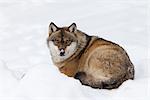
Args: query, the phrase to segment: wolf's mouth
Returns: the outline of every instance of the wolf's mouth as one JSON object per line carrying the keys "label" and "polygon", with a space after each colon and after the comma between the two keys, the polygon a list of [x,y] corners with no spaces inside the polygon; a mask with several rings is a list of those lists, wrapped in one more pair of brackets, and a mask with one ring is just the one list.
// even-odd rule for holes
{"label": "wolf's mouth", "polygon": [[65,50],[64,49],[60,49],[60,56],[65,56]]}
{"label": "wolf's mouth", "polygon": [[65,56],[65,52],[60,52],[60,56]]}

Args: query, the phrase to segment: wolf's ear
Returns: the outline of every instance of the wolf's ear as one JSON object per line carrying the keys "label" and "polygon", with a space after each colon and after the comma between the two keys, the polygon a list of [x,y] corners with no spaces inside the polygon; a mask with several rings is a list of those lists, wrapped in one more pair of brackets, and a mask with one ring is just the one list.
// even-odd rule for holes
{"label": "wolf's ear", "polygon": [[49,26],[49,34],[51,34],[53,32],[57,31],[58,28],[52,21]]}
{"label": "wolf's ear", "polygon": [[76,32],[77,31],[77,27],[75,23],[72,23],[68,28],[70,32]]}

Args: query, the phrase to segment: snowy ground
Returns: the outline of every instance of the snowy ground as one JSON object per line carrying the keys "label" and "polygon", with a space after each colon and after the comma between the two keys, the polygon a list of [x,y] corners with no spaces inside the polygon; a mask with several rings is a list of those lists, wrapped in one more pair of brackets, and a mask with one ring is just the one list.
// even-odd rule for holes
{"label": "snowy ground", "polygon": [[[54,100],[58,99],[63,100],[75,100],[79,99],[84,100],[148,100],[150,97],[150,87],[148,83],[150,84],[150,71],[148,71],[150,66],[150,53],[148,57],[148,47],[150,51],[150,48],[148,38],[148,32],[147,28],[148,20],[148,4],[147,0],[79,0],[14,0],[0,0],[0,100]],[[82,86],[79,81],[61,74],[51,61],[47,46],[46,45],[46,39],[48,35],[48,26],[51,21],[55,22],[56,25],[60,26],[69,25],[75,21],[79,29],[85,32],[90,35],[98,35],[98,36],[115,42],[119,44],[126,49],[132,61],[135,66],[135,80],[133,81],[130,80],[123,83],[118,89],[110,90],[105,90],[93,89],[89,87]]]}

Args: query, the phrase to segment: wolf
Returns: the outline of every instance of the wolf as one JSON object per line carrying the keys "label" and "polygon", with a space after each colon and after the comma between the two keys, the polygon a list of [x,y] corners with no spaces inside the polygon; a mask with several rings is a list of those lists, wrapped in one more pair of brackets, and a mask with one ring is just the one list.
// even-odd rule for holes
{"label": "wolf", "polygon": [[117,44],[99,37],[95,36],[90,36],[79,30],[77,28],[76,24],[74,23],[67,27],[57,27],[52,21],[49,26],[49,30],[48,34],[47,43],[48,48],[49,48],[53,63],[57,66],[61,73],[63,73],[68,76],[77,79],[84,85],[89,86],[93,88],[106,89],[113,89],[117,88],[125,81],[129,79],[133,80],[134,78],[134,66],[125,50],[120,46]]}

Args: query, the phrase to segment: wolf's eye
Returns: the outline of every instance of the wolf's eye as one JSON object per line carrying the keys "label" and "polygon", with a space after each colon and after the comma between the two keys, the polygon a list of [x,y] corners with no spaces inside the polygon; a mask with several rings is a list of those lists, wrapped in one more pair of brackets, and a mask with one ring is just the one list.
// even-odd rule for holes
{"label": "wolf's eye", "polygon": [[58,42],[60,40],[54,39],[51,40],[54,42]]}
{"label": "wolf's eye", "polygon": [[54,42],[54,39],[50,40]]}
{"label": "wolf's eye", "polygon": [[69,42],[71,40],[66,40],[66,42]]}
{"label": "wolf's eye", "polygon": [[59,40],[57,39],[52,39],[52,42],[56,45],[60,44],[59,43]]}
{"label": "wolf's eye", "polygon": [[73,40],[67,40],[64,42],[68,45],[70,45],[72,41]]}

